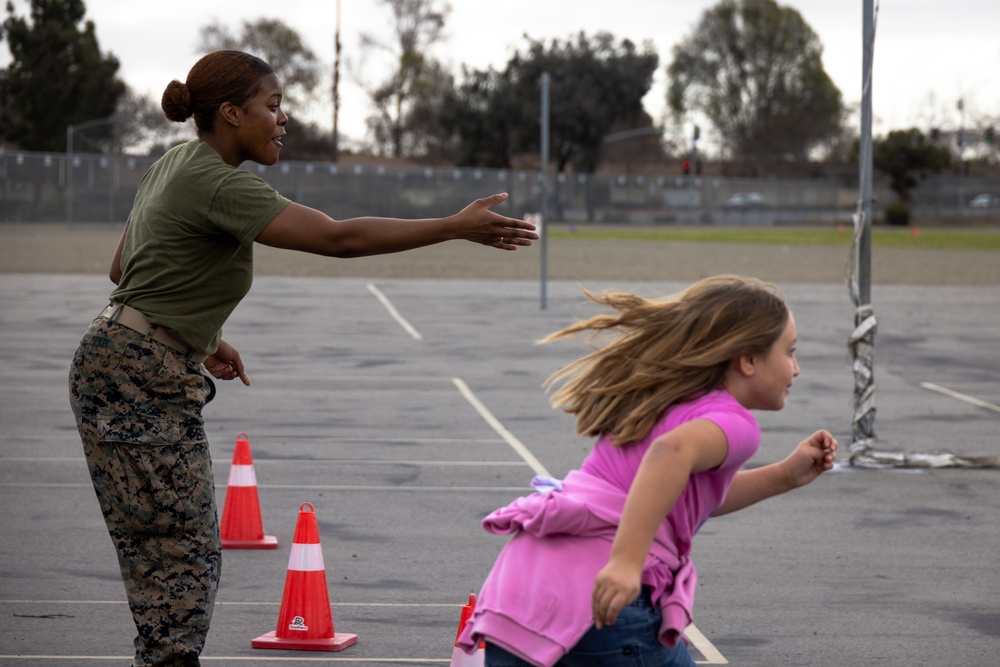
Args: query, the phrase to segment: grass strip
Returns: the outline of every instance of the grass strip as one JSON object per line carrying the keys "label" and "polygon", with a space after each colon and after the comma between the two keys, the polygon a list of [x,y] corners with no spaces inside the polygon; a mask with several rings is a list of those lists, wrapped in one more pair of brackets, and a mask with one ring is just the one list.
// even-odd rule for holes
{"label": "grass strip", "polygon": [[[548,231],[549,238],[668,242],[683,242],[807,246],[850,246],[852,234],[851,228],[760,228],[748,229],[716,228],[696,229],[692,228],[676,229],[659,228],[653,229],[629,227],[602,227],[598,228],[578,227],[572,229],[553,225]],[[872,233],[872,247],[1000,251],[1000,232],[993,230],[973,229],[913,228],[873,228]]]}

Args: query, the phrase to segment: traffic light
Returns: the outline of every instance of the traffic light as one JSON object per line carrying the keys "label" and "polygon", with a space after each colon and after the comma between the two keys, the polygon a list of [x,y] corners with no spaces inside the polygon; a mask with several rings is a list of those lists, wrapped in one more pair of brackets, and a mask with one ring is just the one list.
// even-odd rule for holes
{"label": "traffic light", "polygon": [[682,171],[683,175],[689,175],[690,173],[690,161],[686,159],[682,161]]}
{"label": "traffic light", "polygon": [[693,141],[696,142],[699,140],[700,136],[700,127],[697,125],[694,126],[693,137]]}

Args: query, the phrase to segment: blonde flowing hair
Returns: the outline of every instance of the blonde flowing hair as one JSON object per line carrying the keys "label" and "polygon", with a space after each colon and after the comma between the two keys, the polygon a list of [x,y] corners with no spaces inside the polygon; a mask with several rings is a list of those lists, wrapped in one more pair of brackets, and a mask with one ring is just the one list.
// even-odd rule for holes
{"label": "blonde flowing hair", "polygon": [[777,286],[756,279],[722,274],[698,282],[676,295],[652,299],[622,292],[609,292],[599,295],[583,290],[592,301],[612,307],[618,314],[595,315],[543,338],[543,344],[591,331],[592,342],[599,334],[611,331],[619,334],[616,339],[555,372],[545,381],[546,390],[562,384],[551,396],[552,405],[577,416],[577,434],[593,436],[609,434],[617,446],[635,442],[647,435],[667,408],[681,401],[693,399],[719,387],[730,361],[744,354],[763,354],[776,342],[787,324],[790,310]]}

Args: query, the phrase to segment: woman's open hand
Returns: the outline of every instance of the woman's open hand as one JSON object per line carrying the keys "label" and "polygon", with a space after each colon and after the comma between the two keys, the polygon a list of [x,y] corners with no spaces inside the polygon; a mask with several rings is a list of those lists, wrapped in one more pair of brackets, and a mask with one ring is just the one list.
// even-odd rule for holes
{"label": "woman's open hand", "polygon": [[508,198],[506,192],[475,200],[453,217],[458,229],[458,236],[464,239],[506,250],[516,250],[518,246],[530,246],[533,241],[539,238],[532,223],[503,216],[491,210],[493,206],[500,204]]}

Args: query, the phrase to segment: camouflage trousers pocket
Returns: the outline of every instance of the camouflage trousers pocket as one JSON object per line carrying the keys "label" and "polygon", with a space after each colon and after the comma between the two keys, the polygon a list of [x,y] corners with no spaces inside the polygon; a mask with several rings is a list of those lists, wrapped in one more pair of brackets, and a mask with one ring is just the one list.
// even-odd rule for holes
{"label": "camouflage trousers pocket", "polygon": [[110,529],[119,528],[136,535],[163,536],[179,536],[186,533],[201,533],[215,522],[215,495],[211,461],[207,441],[203,438],[187,438],[191,428],[181,420],[128,419],[119,415],[100,414],[97,419],[98,443],[88,448],[87,458],[95,488]]}
{"label": "camouflage trousers pocket", "polygon": [[201,365],[189,364],[183,357],[154,341],[145,339],[142,335],[113,323],[95,322],[82,339],[75,353],[69,376],[70,402],[78,419],[91,420],[100,412],[129,412],[165,421],[186,418],[193,422],[200,422],[201,411],[213,390],[208,377],[202,373]]}

